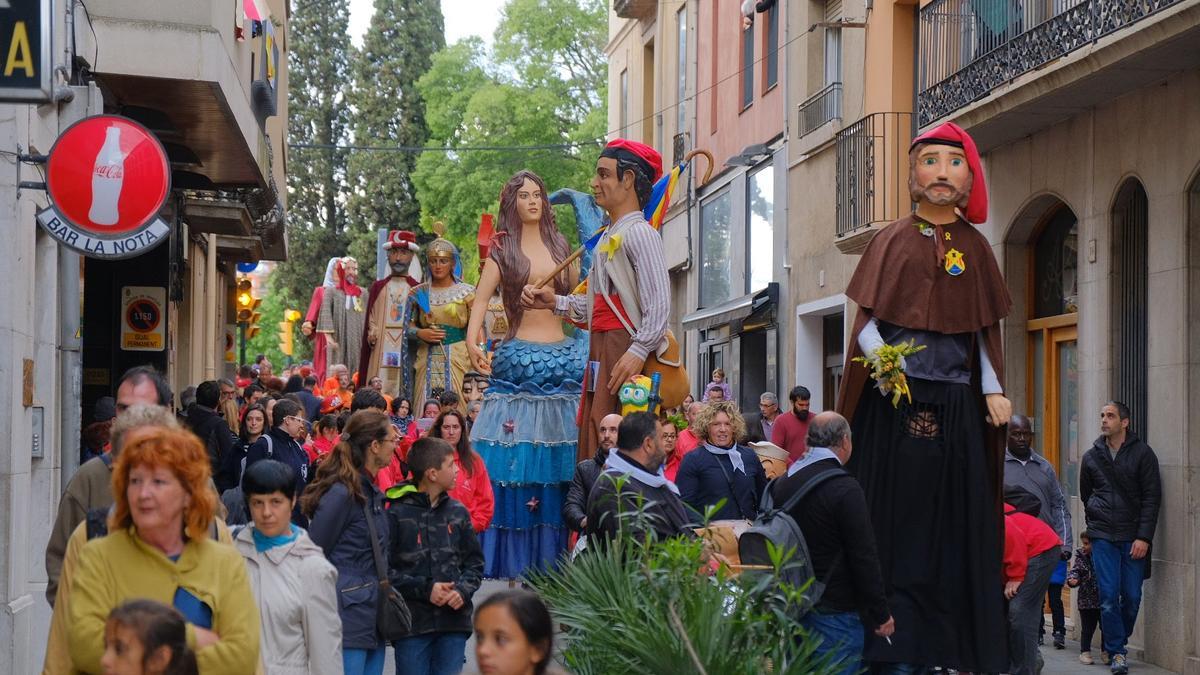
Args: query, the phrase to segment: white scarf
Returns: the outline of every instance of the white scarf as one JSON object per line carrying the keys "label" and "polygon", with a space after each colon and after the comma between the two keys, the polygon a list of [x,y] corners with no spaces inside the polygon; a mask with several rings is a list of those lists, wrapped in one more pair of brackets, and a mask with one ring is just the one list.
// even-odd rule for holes
{"label": "white scarf", "polygon": [[656,474],[651,474],[642,468],[618,455],[617,448],[609,449],[608,457],[605,462],[605,472],[629,475],[634,479],[650,487],[660,488],[665,486],[676,495],[680,494],[678,487],[664,475],[663,469],[660,465]]}
{"label": "white scarf", "polygon": [[736,444],[727,449],[720,448],[705,442],[703,445],[707,451],[714,455],[724,455],[728,457],[735,471],[740,471],[744,474],[747,474],[742,456]]}
{"label": "white scarf", "polygon": [[790,476],[807,466],[816,462],[832,458],[838,460],[840,465],[840,460],[832,450],[822,447],[814,447],[808,449],[804,455],[790,466],[786,475]]}

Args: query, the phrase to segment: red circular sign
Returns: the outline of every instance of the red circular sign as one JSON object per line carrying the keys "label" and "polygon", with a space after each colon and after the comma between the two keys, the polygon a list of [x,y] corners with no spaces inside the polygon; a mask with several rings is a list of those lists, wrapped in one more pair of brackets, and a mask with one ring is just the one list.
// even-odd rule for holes
{"label": "red circular sign", "polygon": [[47,183],[48,192],[59,212],[76,226],[98,237],[127,236],[155,218],[165,202],[170,188],[170,168],[165,149],[149,130],[135,121],[115,115],[101,115],[84,119],[72,125],[61,134],[52,149],[48,160]]}
{"label": "red circular sign", "polygon": [[126,310],[126,323],[134,332],[147,333],[154,331],[159,325],[161,318],[158,304],[149,299],[138,299],[131,303]]}

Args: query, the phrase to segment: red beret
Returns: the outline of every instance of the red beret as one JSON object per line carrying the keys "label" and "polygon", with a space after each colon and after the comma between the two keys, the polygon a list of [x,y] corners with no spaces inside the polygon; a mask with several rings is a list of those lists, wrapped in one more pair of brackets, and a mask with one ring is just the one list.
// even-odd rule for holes
{"label": "red beret", "polygon": [[[606,144],[605,150],[624,151],[630,153],[648,164],[652,171],[651,181],[657,181],[662,175],[662,159],[660,153],[650,146],[636,141],[618,138]],[[606,156],[603,152],[601,156]]]}
{"label": "red beret", "polygon": [[384,250],[390,250],[393,248],[406,248],[415,252],[420,249],[416,242],[414,233],[410,231],[398,230],[393,230],[388,233],[387,239],[383,245]]}
{"label": "red beret", "polygon": [[972,188],[964,215],[967,221],[976,224],[987,221],[988,199],[986,184],[979,153],[973,140],[967,132],[953,122],[947,122],[917,137],[910,146],[910,151],[919,144],[941,144],[962,148],[973,177]]}

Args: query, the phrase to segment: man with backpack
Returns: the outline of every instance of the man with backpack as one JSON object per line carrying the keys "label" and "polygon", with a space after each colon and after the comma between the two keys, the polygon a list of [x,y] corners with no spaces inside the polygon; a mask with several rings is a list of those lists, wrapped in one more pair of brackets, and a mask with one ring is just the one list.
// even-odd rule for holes
{"label": "man with backpack", "polygon": [[792,465],[787,476],[773,481],[768,490],[770,500],[798,525],[803,540],[797,550],[806,550],[814,580],[809,593],[812,608],[800,620],[811,634],[821,638],[817,654],[832,653],[841,663],[838,672],[848,674],[860,672],[864,640],[864,618],[875,634],[889,640],[896,626],[889,609],[865,495],[857,480],[841,468],[852,454],[851,432],[847,419],[834,412],[822,412],[811,419],[806,436],[807,453]]}
{"label": "man with backpack", "polygon": [[236,485],[238,477],[221,473],[222,461],[233,451],[236,438],[227,423],[217,412],[222,390],[217,380],[209,380],[201,383],[196,389],[196,401],[186,410],[185,424],[205,445],[212,467],[212,472],[218,491],[222,492]]}
{"label": "man with backpack", "polygon": [[1130,409],[1122,403],[1111,401],[1102,407],[1100,417],[1101,435],[1083,457],[1080,470],[1080,497],[1085,506],[1087,529],[1092,540],[1092,558],[1098,584],[1101,606],[1101,625],[1104,651],[1111,655],[1111,672],[1115,675],[1127,673],[1126,642],[1133,629],[1139,609],[1144,579],[1150,576],[1150,547],[1155,531],[1162,498],[1162,488],[1157,457],[1149,445],[1130,430]]}

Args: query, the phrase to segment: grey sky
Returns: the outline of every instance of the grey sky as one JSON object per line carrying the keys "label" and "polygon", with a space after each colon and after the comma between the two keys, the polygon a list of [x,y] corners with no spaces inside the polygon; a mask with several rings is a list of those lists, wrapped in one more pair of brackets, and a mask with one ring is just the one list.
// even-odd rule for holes
{"label": "grey sky", "polygon": [[[469,35],[479,35],[489,45],[492,40],[492,36],[500,17],[500,11],[506,0],[441,0],[445,24],[446,42],[449,44]],[[361,46],[362,37],[369,25],[375,0],[350,0],[350,24],[349,28],[352,41],[357,46]]]}

